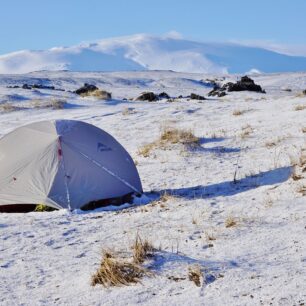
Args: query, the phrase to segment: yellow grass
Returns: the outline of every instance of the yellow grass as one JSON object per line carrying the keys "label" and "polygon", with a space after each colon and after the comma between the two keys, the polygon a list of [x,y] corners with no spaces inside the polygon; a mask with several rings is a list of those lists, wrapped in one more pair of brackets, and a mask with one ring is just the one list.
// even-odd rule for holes
{"label": "yellow grass", "polygon": [[2,103],[4,104],[0,104],[0,111],[7,112],[11,112],[16,111],[21,109],[23,109],[19,107],[11,104],[12,103]]}
{"label": "yellow grass", "polygon": [[134,244],[132,245],[133,255],[133,262],[137,264],[143,263],[145,259],[149,257],[152,253],[154,250],[154,248],[151,243],[147,240],[142,240],[140,236],[137,233],[136,238]]}
{"label": "yellow grass", "polygon": [[196,286],[200,287],[201,285],[201,278],[203,278],[201,268],[199,265],[188,266],[188,276],[189,280],[194,282]]}
{"label": "yellow grass", "polygon": [[161,134],[159,139],[153,142],[146,144],[138,149],[138,154],[143,156],[148,157],[153,150],[157,148],[164,149],[168,149],[171,145],[180,144],[188,148],[194,148],[200,145],[200,139],[194,135],[192,131],[188,129],[181,129],[169,127],[162,128]]}
{"label": "yellow grass", "polygon": [[81,94],[81,97],[88,97],[88,96],[97,98],[103,100],[107,100],[111,99],[111,94],[106,91],[98,89],[96,89],[96,90]]}
{"label": "yellow grass", "polygon": [[228,216],[225,221],[225,227],[228,228],[233,227],[237,225],[237,221],[236,218],[235,218],[232,216]]}
{"label": "yellow grass", "polygon": [[109,252],[104,252],[101,264],[96,273],[92,276],[91,283],[92,286],[99,284],[103,285],[104,287],[128,285],[138,283],[142,277],[147,275],[151,275],[152,273],[146,269],[136,264],[125,259],[115,258],[114,255]]}

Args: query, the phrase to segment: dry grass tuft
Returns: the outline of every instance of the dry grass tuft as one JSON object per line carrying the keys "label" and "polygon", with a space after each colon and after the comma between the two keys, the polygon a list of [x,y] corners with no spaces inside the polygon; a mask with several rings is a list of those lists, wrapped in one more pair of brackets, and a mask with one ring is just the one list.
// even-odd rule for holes
{"label": "dry grass tuft", "polygon": [[147,240],[142,240],[138,233],[137,233],[134,244],[132,245],[133,255],[133,262],[137,264],[141,264],[142,263],[150,256],[152,256],[152,252],[154,251],[154,248],[152,244]]}
{"label": "dry grass tuft", "polygon": [[215,241],[217,239],[214,233],[206,231],[205,234],[205,236],[207,241]]}
{"label": "dry grass tuft", "polygon": [[239,116],[243,114],[243,112],[239,110],[234,110],[232,114],[235,116]]}
{"label": "dry grass tuft", "polygon": [[270,148],[276,147],[278,145],[286,138],[284,137],[277,137],[276,139],[268,141],[265,143],[265,147]]}
{"label": "dry grass tuft", "polygon": [[197,148],[200,144],[200,139],[194,135],[191,130],[179,129],[170,127],[166,127],[162,129],[161,134],[159,140],[150,143],[143,146],[138,150],[138,154],[143,156],[148,157],[152,151],[157,148],[164,149],[168,149],[172,145],[176,144],[180,144],[187,148]]}
{"label": "dry grass tuft", "polygon": [[298,105],[296,106],[295,106],[294,110],[296,111],[300,111],[306,109],[306,105]]}
{"label": "dry grass tuft", "polygon": [[248,111],[246,110],[234,110],[232,114],[232,115],[237,116],[239,116],[244,114]]}
{"label": "dry grass tuft", "polygon": [[82,97],[94,97],[103,100],[110,100],[112,98],[110,93],[106,91],[98,89],[95,89],[97,90],[89,91],[80,95]]}
{"label": "dry grass tuft", "polygon": [[122,111],[122,115],[126,116],[128,115],[135,114],[136,112],[134,108],[125,107]]}
{"label": "dry grass tuft", "polygon": [[161,206],[159,207],[162,208],[166,208],[167,206],[167,202],[172,201],[174,201],[180,197],[177,195],[173,195],[167,192],[164,192],[160,194],[160,197],[153,201],[149,204],[147,205],[153,207],[157,205]]}
{"label": "dry grass tuft", "polygon": [[189,280],[194,282],[196,286],[200,287],[201,285],[201,278],[203,278],[202,271],[201,272],[201,267],[199,265],[195,265],[193,266],[189,266],[188,269],[188,276]]}
{"label": "dry grass tuft", "polygon": [[302,149],[301,150],[297,165],[300,167],[302,172],[305,172],[306,170],[306,149],[304,148]]}
{"label": "dry grass tuft", "polygon": [[268,141],[265,143],[265,147],[270,148],[274,147],[278,144],[277,143],[276,141]]}
{"label": "dry grass tuft", "polygon": [[64,109],[67,104],[67,101],[64,100],[54,99],[50,101],[51,102],[47,104],[46,107],[49,108],[56,110],[60,109]]}
{"label": "dry grass tuft", "polygon": [[179,143],[188,146],[198,146],[199,144],[199,138],[195,136],[191,130],[187,130],[168,127],[167,127],[162,130],[162,132],[160,138],[160,143],[164,145],[169,144],[174,144]]}
{"label": "dry grass tuft", "polygon": [[103,287],[117,286],[128,285],[138,283],[143,276],[148,276],[152,274],[151,272],[137,264],[127,261],[127,260],[115,258],[113,254],[109,252],[104,252],[103,255],[102,261],[98,270],[92,277],[91,282],[92,287],[98,284],[105,286]]}
{"label": "dry grass tuft", "polygon": [[304,185],[300,185],[297,190],[297,192],[301,194],[303,196],[305,196],[306,194],[306,186]]}
{"label": "dry grass tuft", "polygon": [[237,219],[232,216],[228,216],[225,221],[225,227],[228,228],[236,226],[238,222],[237,223]]}
{"label": "dry grass tuft", "polygon": [[302,92],[297,94],[295,97],[297,97],[301,98],[306,96],[306,90],[302,91]]}
{"label": "dry grass tuft", "polygon": [[251,137],[249,136],[253,133],[254,129],[249,125],[245,125],[247,126],[242,127],[242,130],[240,136],[241,139],[245,139],[249,137]]}
{"label": "dry grass tuft", "polygon": [[299,172],[298,166],[297,165],[293,165],[291,169],[292,169],[291,172],[291,178],[295,181],[301,180],[303,177]]}
{"label": "dry grass tuft", "polygon": [[0,111],[5,112],[10,112],[17,111],[23,109],[23,108],[13,105],[10,103],[2,103],[4,104],[0,104]]}
{"label": "dry grass tuft", "polygon": [[174,200],[178,198],[179,198],[179,196],[172,194],[171,194],[167,192],[163,192],[158,200],[160,202],[164,203],[169,201],[170,200]]}
{"label": "dry grass tuft", "polygon": [[197,225],[198,223],[198,219],[197,218],[193,216],[192,219],[192,224]]}
{"label": "dry grass tuft", "polygon": [[[302,148],[298,157],[296,158],[291,157],[290,159],[291,163],[291,178],[295,181],[301,180],[301,179],[305,178],[304,172],[305,174],[306,170],[306,149],[304,148]],[[304,191],[300,192],[304,194]]]}
{"label": "dry grass tuft", "polygon": [[152,152],[152,151],[156,146],[156,145],[153,141],[153,143],[146,144],[139,148],[137,153],[139,154],[137,155],[142,155],[144,157],[149,157],[151,152]]}
{"label": "dry grass tuft", "polygon": [[67,102],[66,100],[58,99],[51,99],[47,100],[41,99],[34,99],[36,100],[32,100],[31,103],[32,107],[36,109],[41,109],[48,108],[56,110],[63,109],[64,109],[67,104]]}

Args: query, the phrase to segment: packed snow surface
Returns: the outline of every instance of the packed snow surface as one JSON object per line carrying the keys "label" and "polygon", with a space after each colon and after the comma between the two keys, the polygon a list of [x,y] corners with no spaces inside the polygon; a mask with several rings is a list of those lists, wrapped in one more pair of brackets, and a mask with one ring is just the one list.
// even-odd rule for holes
{"label": "packed snow surface", "polygon": [[[120,207],[110,207],[87,212],[62,210],[53,212],[18,214],[0,213],[0,305],[196,305],[304,305],[306,301],[306,205],[303,188],[306,179],[292,176],[292,165],[298,160],[305,141],[306,97],[300,93],[306,88],[306,73],[256,75],[251,77],[268,93],[236,92],[221,98],[212,98],[202,101],[181,98],[170,102],[166,99],[156,102],[129,101],[144,91],[167,92],[171,97],[188,96],[191,92],[206,96],[211,89],[206,79],[215,79],[214,75],[152,71],[142,72],[88,73],[64,72],[43,72],[20,75],[0,75],[0,132],[2,136],[20,126],[39,120],[72,119],[81,120],[100,127],[115,137],[129,152],[137,164],[145,194],[133,204]],[[91,276],[99,267],[103,248],[119,253],[131,254],[131,246],[137,233],[152,242],[157,250],[152,258],[143,263],[154,273],[154,277],[144,277],[139,285],[105,288],[98,285],[93,288],[90,284]],[[190,130],[200,139],[200,146],[190,150],[174,143],[165,150],[157,147],[146,158],[139,153],[144,145],[157,140],[164,126]],[[71,92],[87,82],[112,93],[112,100],[104,101],[93,98],[82,98]],[[188,267],[199,266],[202,271],[200,288],[188,279]],[[51,85],[64,90],[7,88],[7,86],[20,86],[25,83]],[[63,110],[40,107],[45,100],[54,101],[60,99],[68,102]],[[217,76],[217,82],[236,81],[238,76]],[[164,192],[168,195],[163,202],[157,200]]]}
{"label": "packed snow surface", "polygon": [[44,70],[100,71],[170,70],[184,72],[215,73],[241,73],[258,71],[269,73],[273,72],[306,71],[306,57],[288,55],[260,47],[248,46],[235,43],[212,43],[192,41],[171,35],[155,36],[143,34],[99,40],[68,47],[57,47],[46,50],[22,50],[0,56],[0,73],[25,73]]}

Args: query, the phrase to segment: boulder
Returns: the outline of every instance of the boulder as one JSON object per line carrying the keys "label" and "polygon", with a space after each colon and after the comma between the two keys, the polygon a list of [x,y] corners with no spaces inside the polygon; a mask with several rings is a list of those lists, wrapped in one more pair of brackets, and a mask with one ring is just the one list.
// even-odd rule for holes
{"label": "boulder", "polygon": [[228,92],[235,91],[252,91],[257,92],[264,93],[260,85],[255,84],[254,80],[253,80],[247,76],[243,76],[240,81],[238,81],[235,83],[227,83],[227,90]]}
{"label": "boulder", "polygon": [[202,96],[197,94],[191,93],[190,95],[190,99],[197,100],[205,100],[205,97]]}
{"label": "boulder", "polygon": [[32,87],[32,88],[37,89],[44,89],[55,90],[55,87],[54,86],[50,86],[38,84],[29,85]]}
{"label": "boulder", "polygon": [[84,86],[83,86],[75,91],[73,92],[83,97],[87,97],[89,96],[97,98],[103,100],[109,100],[112,98],[111,93],[107,92],[108,91],[101,90],[96,86],[91,84],[85,83]]}
{"label": "boulder", "polygon": [[32,87],[27,84],[23,84],[22,89],[32,89]]}
{"label": "boulder", "polygon": [[86,95],[91,92],[98,90],[100,89],[94,85],[86,83],[85,82],[84,86],[81,87],[75,91],[73,92],[79,95]]}
{"label": "boulder", "polygon": [[165,92],[160,93],[158,96],[160,99],[170,99],[170,96]]}
{"label": "boulder", "polygon": [[144,92],[134,100],[143,101],[148,101],[150,102],[159,100],[159,97],[155,94],[152,92]]}
{"label": "boulder", "polygon": [[[28,84],[26,83],[20,88],[25,89],[41,89],[56,90],[60,90],[58,89],[57,89],[53,86],[44,85],[40,84]],[[19,88],[19,86],[15,86],[12,88]]]}
{"label": "boulder", "polygon": [[229,82],[225,84],[221,87],[217,86],[215,86],[213,90],[208,93],[208,96],[216,96],[221,97],[226,95],[226,90],[227,92],[242,91],[252,91],[262,93],[266,93],[261,87],[260,85],[255,84],[254,80],[253,80],[247,76],[243,76],[240,80],[235,83],[231,82]]}
{"label": "boulder", "polygon": [[222,91],[224,92],[219,92],[218,95],[218,97],[222,97],[226,96],[226,92]]}

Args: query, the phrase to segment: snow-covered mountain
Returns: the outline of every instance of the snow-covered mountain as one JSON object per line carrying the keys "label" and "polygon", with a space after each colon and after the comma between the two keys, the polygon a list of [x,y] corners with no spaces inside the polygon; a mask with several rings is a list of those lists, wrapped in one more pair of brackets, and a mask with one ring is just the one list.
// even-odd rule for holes
{"label": "snow-covered mountain", "polygon": [[69,47],[58,47],[47,50],[37,51],[24,50],[7,54],[0,56],[0,74],[7,74],[24,73],[41,70],[100,71],[160,70],[171,70],[183,72],[216,73],[243,73],[251,71],[269,72],[306,71],[306,57],[292,56],[257,47],[253,47],[230,43],[206,43],[187,40],[173,36],[163,36],[159,37],[143,34],[101,40]]}

